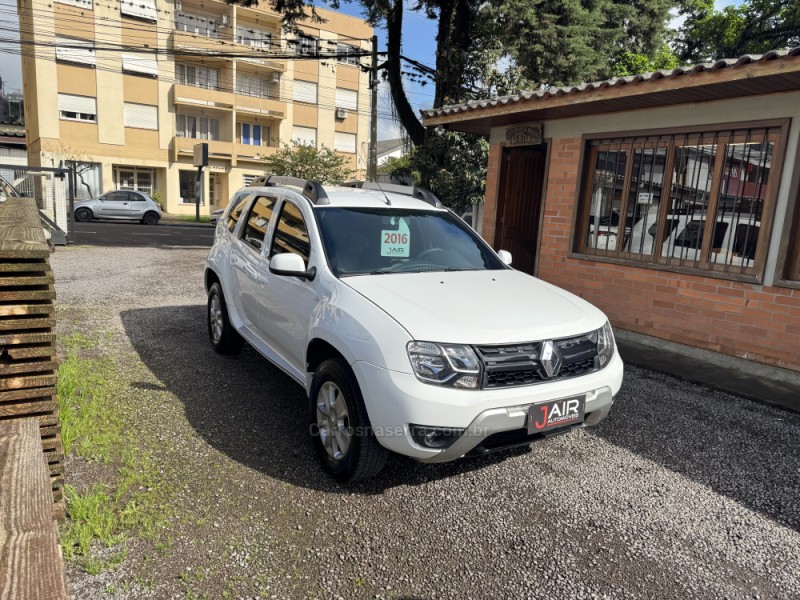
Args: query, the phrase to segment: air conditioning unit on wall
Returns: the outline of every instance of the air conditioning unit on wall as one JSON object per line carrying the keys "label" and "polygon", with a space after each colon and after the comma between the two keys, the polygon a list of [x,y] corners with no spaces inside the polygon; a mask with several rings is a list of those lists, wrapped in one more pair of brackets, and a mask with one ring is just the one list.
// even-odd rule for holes
{"label": "air conditioning unit on wall", "polygon": [[271,76],[273,84],[274,83],[279,83],[280,81],[280,73],[276,72],[273,72]]}
{"label": "air conditioning unit on wall", "polygon": [[229,19],[227,14],[223,14],[221,18],[221,22],[222,26],[227,26],[229,22]]}
{"label": "air conditioning unit on wall", "polygon": [[348,111],[345,109],[341,108],[337,108],[335,112],[335,115],[336,119],[345,119],[348,115]]}

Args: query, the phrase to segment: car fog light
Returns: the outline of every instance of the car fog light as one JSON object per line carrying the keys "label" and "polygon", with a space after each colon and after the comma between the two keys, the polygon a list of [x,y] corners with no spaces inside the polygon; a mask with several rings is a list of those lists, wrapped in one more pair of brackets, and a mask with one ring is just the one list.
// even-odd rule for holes
{"label": "car fog light", "polygon": [[465,375],[456,380],[454,384],[454,387],[466,388],[470,389],[474,389],[478,387],[478,377],[471,375]]}
{"label": "car fog light", "polygon": [[417,444],[425,448],[444,449],[452,445],[465,431],[463,428],[431,427],[418,426],[412,424],[410,427],[412,437]]}

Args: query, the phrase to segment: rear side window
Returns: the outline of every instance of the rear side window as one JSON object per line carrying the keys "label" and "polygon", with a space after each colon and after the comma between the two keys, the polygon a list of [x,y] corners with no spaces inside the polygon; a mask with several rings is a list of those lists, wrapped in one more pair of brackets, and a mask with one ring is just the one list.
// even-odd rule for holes
{"label": "rear side window", "polygon": [[289,252],[299,255],[304,261],[308,262],[310,254],[310,247],[308,231],[300,209],[292,203],[287,201],[283,206],[273,240],[270,256],[277,254]]}
{"label": "rear side window", "polygon": [[268,196],[259,196],[253,204],[252,208],[249,213],[248,217],[242,237],[243,240],[257,250],[261,250],[269,223],[272,216],[276,199]]}
{"label": "rear side window", "polygon": [[233,206],[229,212],[226,225],[231,233],[240,219],[243,211],[247,203],[244,201],[250,197],[246,194],[240,194],[232,200]]}

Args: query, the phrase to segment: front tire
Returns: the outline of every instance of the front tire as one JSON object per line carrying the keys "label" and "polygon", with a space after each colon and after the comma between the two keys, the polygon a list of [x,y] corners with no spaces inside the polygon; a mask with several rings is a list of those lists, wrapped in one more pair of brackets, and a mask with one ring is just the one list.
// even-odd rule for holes
{"label": "front tire", "polygon": [[90,209],[84,208],[80,208],[75,211],[75,220],[79,222],[87,222],[92,220],[93,214]]}
{"label": "front tire", "polygon": [[215,351],[220,354],[227,355],[239,353],[243,345],[243,338],[233,328],[230,322],[226,304],[220,283],[216,282],[209,288],[207,307],[207,317],[209,337]]}
{"label": "front tire", "polygon": [[319,458],[326,471],[339,482],[352,482],[375,476],[385,467],[389,452],[379,444],[373,433],[357,380],[348,364],[341,357],[323,361],[315,371],[310,392],[310,418],[313,441]]}

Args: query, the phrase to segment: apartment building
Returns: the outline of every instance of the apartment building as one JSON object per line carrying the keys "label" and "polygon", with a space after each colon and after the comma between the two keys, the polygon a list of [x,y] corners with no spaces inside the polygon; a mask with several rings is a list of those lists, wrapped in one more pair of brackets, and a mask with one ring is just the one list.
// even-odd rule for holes
{"label": "apartment building", "polygon": [[368,74],[359,67],[368,60],[357,55],[371,51],[372,28],[360,19],[318,8],[323,23],[302,22],[297,32],[283,31],[279,16],[264,5],[246,8],[211,0],[19,0],[20,31],[23,44],[23,79],[29,159],[33,166],[51,166],[71,160],[91,165],[83,168],[77,191],[79,198],[118,188],[158,193],[167,212],[193,214],[197,171],[193,166],[193,147],[200,142],[209,143],[209,167],[203,172],[205,196],[202,215],[224,206],[233,192],[264,172],[264,159],[285,143],[330,147],[343,154],[359,177],[365,176],[369,130]]}

